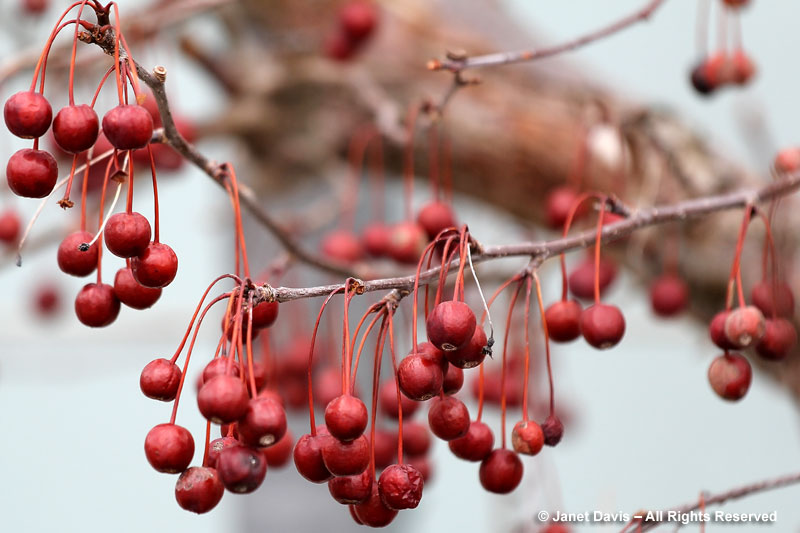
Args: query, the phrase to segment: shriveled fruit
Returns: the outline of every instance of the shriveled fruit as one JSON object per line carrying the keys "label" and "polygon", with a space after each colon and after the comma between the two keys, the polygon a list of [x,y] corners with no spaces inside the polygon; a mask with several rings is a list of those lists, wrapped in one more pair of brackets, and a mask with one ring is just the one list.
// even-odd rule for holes
{"label": "shriveled fruit", "polygon": [[379,494],[384,504],[390,509],[397,510],[412,509],[417,507],[421,499],[424,481],[421,474],[413,466],[406,464],[397,464],[387,467],[381,474],[378,481]]}
{"label": "shriveled fruit", "polygon": [[535,421],[519,421],[514,427],[512,431],[512,443],[514,450],[518,453],[528,455],[537,455],[544,445],[544,435],[542,429]]}
{"label": "shriveled fruit", "polygon": [[182,473],[177,481],[175,489],[175,497],[180,507],[189,511],[200,514],[208,512],[218,504],[224,494],[224,487],[215,469],[207,467],[191,467]]}
{"label": "shriveled fruit", "polygon": [[554,415],[549,415],[541,426],[544,437],[544,444],[548,446],[556,446],[561,440],[563,436],[564,427],[560,419]]}

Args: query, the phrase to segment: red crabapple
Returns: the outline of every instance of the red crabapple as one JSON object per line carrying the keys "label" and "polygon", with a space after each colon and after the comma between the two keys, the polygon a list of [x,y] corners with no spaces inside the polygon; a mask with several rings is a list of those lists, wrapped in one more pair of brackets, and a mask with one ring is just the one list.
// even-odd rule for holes
{"label": "red crabapple", "polygon": [[123,304],[134,309],[143,310],[151,307],[157,302],[161,295],[163,289],[145,287],[137,282],[130,268],[121,268],[116,272],[114,283],[114,292],[116,296]]}
{"label": "red crabapple", "polygon": [[739,354],[735,353],[727,353],[717,356],[712,362],[708,371],[708,378],[712,388],[722,399],[734,401],[740,399],[748,392],[752,377],[752,370],[750,365],[746,358]]}
{"label": "red crabapple", "polygon": [[512,492],[519,484],[522,478],[523,472],[523,465],[517,454],[509,450],[500,448],[493,450],[481,463],[479,471],[479,477],[481,484],[487,491],[499,494],[506,494]]}
{"label": "red crabapple", "polygon": [[482,461],[492,450],[494,442],[494,437],[489,426],[482,422],[478,421],[472,421],[467,432],[464,436],[449,441],[448,445],[452,453],[458,458],[474,462]]}
{"label": "red crabapple", "polygon": [[[378,399],[380,411],[388,417],[396,419],[398,415],[397,388],[395,379],[389,378],[380,385],[378,393]],[[413,416],[420,404],[413,400],[404,393],[400,395],[400,404],[402,408],[404,419]]]}
{"label": "red crabapple", "polygon": [[375,257],[382,257],[388,255],[389,251],[390,233],[390,228],[384,224],[379,222],[373,222],[366,226],[362,234],[363,247],[370,256]]}
{"label": "red crabapple", "polygon": [[367,468],[364,472],[350,476],[341,476],[335,477],[328,481],[328,486],[331,496],[339,503],[349,505],[359,504],[366,501],[370,496],[374,480],[373,473]]}
{"label": "red crabapple", "polygon": [[656,279],[652,284],[650,288],[650,296],[652,308],[657,315],[664,317],[674,316],[684,310],[688,303],[688,288],[686,282],[678,276],[666,274]]}
{"label": "red crabapple", "polygon": [[443,230],[454,227],[456,224],[453,212],[450,206],[445,203],[437,201],[433,201],[423,206],[418,215],[417,222],[425,231],[430,239],[433,239]]}
{"label": "red crabapple", "polygon": [[514,425],[512,432],[512,444],[515,451],[522,454],[529,455],[537,455],[544,445],[544,436],[542,428],[535,421],[521,421]]}
{"label": "red crabapple", "polygon": [[234,493],[244,494],[253,492],[263,483],[267,469],[267,460],[259,450],[240,445],[224,447],[218,455],[215,468],[222,483],[226,489]]}
{"label": "red crabapple", "polygon": [[322,441],[322,458],[325,466],[332,474],[337,476],[354,475],[363,472],[368,466],[370,459],[370,447],[367,438],[363,435],[353,440],[345,442],[341,441],[330,435],[325,435]]}
{"label": "red crabapple", "polygon": [[221,452],[226,448],[240,445],[239,441],[235,438],[226,436],[214,440],[209,443],[207,465],[216,469],[217,465],[217,460]]}
{"label": "red crabapple", "polygon": [[751,292],[752,303],[761,310],[764,315],[770,317],[775,315],[785,317],[791,317],[794,313],[794,298],[792,289],[786,282],[782,281],[773,282],[771,279],[765,279],[754,286]]}
{"label": "red crabapple", "polygon": [[164,358],[160,358],[152,361],[145,366],[140,375],[140,388],[144,394],[149,398],[164,401],[172,401],[176,397],[182,374],[181,369],[174,363]]}
{"label": "red crabapple", "polygon": [[109,251],[118,257],[129,258],[141,255],[147,248],[150,243],[151,227],[147,219],[138,212],[121,212],[113,215],[107,220],[104,232],[104,240]]}
{"label": "red crabapple", "polygon": [[[586,257],[570,274],[568,279],[570,292],[578,298],[589,300],[594,298],[595,262],[593,258]],[[599,289],[601,297],[616,278],[617,274],[617,268],[615,263],[609,259],[601,257],[600,261],[599,276]]]}
{"label": "red crabapple", "polygon": [[730,311],[724,310],[717,313],[712,319],[709,325],[709,334],[712,341],[715,345],[724,350],[736,349],[736,346],[725,336],[724,326]]}
{"label": "red crabapple", "polygon": [[428,242],[427,234],[423,228],[414,222],[401,222],[391,227],[389,234],[389,243],[388,254],[391,258],[400,263],[416,265]]}
{"label": "red crabapple", "polygon": [[156,471],[164,473],[179,473],[184,471],[190,464],[194,454],[194,442],[191,434],[187,429],[171,423],[157,425],[149,431],[146,437],[144,447],[147,460]]}
{"label": "red crabapple", "polygon": [[469,413],[466,406],[458,399],[452,396],[446,396],[443,398],[438,397],[432,400],[428,415],[429,425],[434,434],[442,440],[449,441],[462,437],[467,434],[470,424]]}
{"label": "red crabapple", "polygon": [[430,431],[426,425],[422,423],[414,421],[404,421],[403,426],[403,435],[402,439],[404,452],[411,456],[419,456],[424,455],[430,450],[431,442]]}
{"label": "red crabapple", "polygon": [[49,128],[52,120],[52,109],[49,103],[43,95],[32,91],[22,91],[11,96],[6,102],[4,108],[4,120],[10,132],[19,137],[28,139],[41,137]]}
{"label": "red crabapple", "polygon": [[462,388],[464,381],[464,373],[462,369],[452,365],[448,365],[448,368],[444,376],[442,387],[444,394],[448,395],[452,395],[458,392]]}
{"label": "red crabapple", "polygon": [[762,357],[769,360],[783,360],[797,343],[797,332],[794,326],[789,320],[782,318],[766,319],[765,334],[756,346],[756,352]]}
{"label": "red crabapple", "polygon": [[239,439],[245,446],[260,447],[268,447],[273,445],[284,436],[287,430],[287,423],[285,411],[279,402],[270,397],[259,396],[249,400],[246,412],[239,420],[237,424]]}
{"label": "red crabapple", "polygon": [[562,423],[558,417],[554,415],[549,415],[541,426],[544,437],[544,444],[548,446],[555,446],[562,440],[564,428]]}
{"label": "red crabapple", "polygon": [[11,244],[15,243],[19,235],[21,227],[20,217],[16,211],[12,209],[5,209],[0,215],[0,242],[7,244]]}
{"label": "red crabapple", "polygon": [[441,391],[444,377],[440,365],[433,360],[418,353],[412,353],[403,359],[397,369],[397,374],[401,392],[407,397],[416,401],[424,401],[430,399]]}
{"label": "red crabapple", "polygon": [[454,350],[444,352],[447,359],[450,364],[461,369],[467,369],[477,367],[484,359],[487,352],[487,337],[482,327],[476,324],[474,332],[469,341],[464,345]]}
{"label": "red crabapple", "polygon": [[581,315],[581,332],[588,343],[592,346],[599,349],[605,349],[613,347],[621,340],[624,335],[625,329],[625,321],[621,312],[616,306],[598,303],[584,310]]}
{"label": "red crabapple", "polygon": [[381,499],[388,509],[400,510],[416,508],[421,500],[424,482],[421,474],[413,466],[406,464],[395,464],[386,468],[381,474],[378,481],[378,488]]}
{"label": "red crabapple", "polygon": [[94,146],[97,140],[99,132],[99,121],[96,113],[90,106],[84,104],[80,105],[70,105],[61,109],[56,115],[53,124],[53,133],[55,141],[62,150],[72,154],[78,154]]}
{"label": "red crabapple", "polygon": [[85,231],[79,231],[70,234],[63,240],[59,246],[57,253],[57,262],[60,269],[67,274],[80,277],[87,276],[96,270],[98,259],[98,246],[97,242],[93,243],[88,250],[83,251],[79,248],[82,244],[91,242],[93,235]]}
{"label": "red crabapple", "polygon": [[331,401],[326,407],[324,416],[326,426],[331,435],[336,438],[343,441],[350,441],[362,435],[367,425],[368,419],[368,414],[365,404],[358,398],[351,395],[341,395]]}
{"label": "red crabapple", "polygon": [[339,16],[340,27],[349,40],[356,42],[361,42],[371,35],[374,30],[377,23],[377,13],[376,6],[371,2],[363,0],[352,0],[340,9]]}
{"label": "red crabapple", "polygon": [[[555,188],[548,192],[545,205],[545,219],[548,226],[553,229],[560,229],[565,225],[570,211],[573,207],[580,194],[576,189],[570,186],[562,186]],[[586,210],[581,206],[576,211],[574,218],[580,217]]]}
{"label": "red crabapple", "polygon": [[580,319],[582,311],[581,304],[575,300],[559,300],[548,307],[545,312],[545,318],[547,326],[547,332],[550,339],[556,342],[569,342],[574,340],[580,336]]}
{"label": "red crabapple", "polygon": [[47,152],[42,150],[22,149],[12,155],[8,162],[6,169],[6,176],[8,185],[12,192],[19,196],[29,198],[44,198],[51,193],[58,179],[58,170],[56,160]]}
{"label": "red crabapple", "polygon": [[175,489],[175,496],[180,508],[199,514],[209,512],[220,502],[224,492],[224,487],[215,469],[207,467],[191,467],[182,473],[177,481]]}
{"label": "red crabapple", "polygon": [[362,523],[370,527],[384,527],[390,524],[396,516],[398,511],[390,509],[384,504],[380,496],[378,487],[378,483],[373,483],[370,497],[364,502],[354,506],[354,511],[355,517]]}
{"label": "red crabapple", "polygon": [[364,251],[360,241],[356,235],[350,232],[341,230],[337,230],[326,235],[321,242],[321,250],[324,255],[329,258],[339,262],[348,264],[357,262],[363,259]]}
{"label": "red crabapple", "polygon": [[322,447],[324,443],[324,438],[330,436],[320,431],[317,435],[313,436],[309,434],[303,435],[294,446],[293,457],[298,472],[306,479],[314,483],[320,483],[328,481],[333,475],[325,465],[322,456]]}
{"label": "red crabapple", "polygon": [[200,412],[209,421],[219,424],[226,424],[234,422],[243,417],[248,412],[249,400],[247,390],[241,379],[230,375],[218,375],[203,384],[198,393],[197,401]]}
{"label": "red crabapple", "polygon": [[426,327],[428,338],[433,345],[444,351],[453,351],[467,344],[475,335],[476,319],[474,314],[466,303],[453,300],[441,302],[433,308],[426,321]]}
{"label": "red crabapple", "polygon": [[283,436],[273,445],[267,448],[261,450],[270,468],[280,468],[286,465],[292,457],[295,442],[291,431],[287,429]]}
{"label": "red crabapple", "polygon": [[104,116],[102,122],[102,128],[105,135],[112,146],[119,150],[133,150],[143,148],[149,143],[153,133],[154,126],[152,116],[142,105],[120,105],[108,111]]}
{"label": "red crabapple", "polygon": [[735,346],[741,348],[748,347],[756,343],[764,336],[766,324],[764,316],[758,308],[754,306],[747,306],[735,309],[730,312],[725,320],[724,327],[724,332],[727,339]]}
{"label": "red crabapple", "polygon": [[75,301],[75,311],[78,318],[83,324],[92,327],[105,327],[112,323],[118,316],[120,309],[120,303],[115,294],[112,286],[104,283],[91,283],[84,286],[78,294]]}
{"label": "red crabapple", "polygon": [[800,169],[800,148],[795,147],[791,147],[780,150],[775,157],[773,165],[776,170],[781,173],[792,173]]}
{"label": "red crabapple", "polygon": [[153,242],[148,245],[143,253],[137,257],[132,258],[131,263],[131,269],[137,282],[146,287],[155,288],[161,288],[170,284],[174,279],[176,275],[178,266],[178,260],[176,255],[172,248],[162,243]]}

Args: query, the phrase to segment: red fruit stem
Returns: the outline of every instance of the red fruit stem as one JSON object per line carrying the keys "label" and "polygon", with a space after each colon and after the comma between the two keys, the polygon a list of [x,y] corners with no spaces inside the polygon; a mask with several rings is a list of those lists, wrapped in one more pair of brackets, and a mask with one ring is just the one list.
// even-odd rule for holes
{"label": "red fruit stem", "polygon": [[100,92],[102,88],[106,82],[112,72],[114,72],[114,67],[110,67],[106,72],[99,83],[97,88],[94,93],[94,94],[90,103],[90,107],[94,108]]}
{"label": "red fruit stem", "polygon": [[594,252],[595,269],[594,276],[594,299],[596,304],[600,304],[600,290],[599,286],[600,262],[603,222],[605,211],[605,200],[601,204],[597,222],[597,233]]}
{"label": "red fruit stem", "polygon": [[[245,278],[250,278],[250,272],[246,244],[242,222],[239,190],[235,170],[232,164],[226,162],[225,166],[228,171],[229,181],[232,185],[233,192],[232,197],[234,208],[235,220],[237,236],[237,240],[241,249],[241,254],[244,267],[244,274]],[[239,256],[237,250],[237,261]],[[238,275],[238,266],[237,273]]]}
{"label": "red fruit stem", "polygon": [[373,367],[372,402],[371,406],[370,423],[370,473],[374,481],[375,478],[375,436],[377,412],[379,383],[380,375],[380,368],[387,327],[387,321],[383,320],[380,326]]}
{"label": "red fruit stem", "polygon": [[456,241],[457,235],[450,235],[445,243],[442,254],[442,260],[439,275],[439,280],[436,293],[434,300],[434,307],[442,302],[442,297],[450,267],[457,249],[455,246],[450,246]]}
{"label": "red fruit stem", "polygon": [[[231,292],[230,300],[235,306],[231,338],[231,350],[233,353],[227,359],[225,374],[232,374],[233,364],[237,353],[241,354],[242,343],[241,338],[243,301],[242,294],[244,290],[245,283],[243,279],[237,290]],[[223,336],[227,336],[227,328],[231,327],[230,322],[226,317],[225,323],[226,325],[226,331],[223,332]],[[240,372],[240,376],[244,379],[244,372]],[[227,309],[225,314],[228,315]]]}
{"label": "red fruit stem", "polygon": [[[40,93],[43,93],[44,81],[44,75],[46,68],[47,59],[53,42],[57,35],[63,28],[72,23],[76,23],[75,19],[71,21],[62,24],[62,22],[69,12],[75,7],[81,4],[83,0],[80,0],[73,3],[64,11],[55,24],[54,28],[51,32],[35,67],[30,91],[34,91],[36,86],[37,81],[40,71],[42,75],[42,81],[40,87]],[[83,21],[84,26],[91,29],[92,25],[88,25]]]}
{"label": "red fruit stem", "polygon": [[524,312],[524,364],[523,385],[522,408],[522,417],[524,422],[528,422],[528,393],[530,369],[530,353],[529,326],[532,285],[530,276],[526,276],[526,288]]}
{"label": "red fruit stem", "polygon": [[[171,364],[175,364],[187,341],[195,321],[207,296],[216,283],[224,279],[228,278],[232,279],[238,283],[241,281],[238,278],[230,274],[226,274],[218,277],[210,283],[204,292],[193,314],[188,327],[176,351],[170,360]],[[232,293],[226,293],[226,298]]]}
{"label": "red fruit stem", "polygon": [[359,196],[361,176],[363,170],[366,153],[371,140],[379,134],[373,125],[368,125],[360,127],[351,138],[348,149],[348,159],[350,167],[350,181],[347,188],[346,194],[344,195],[339,226],[342,228],[352,231],[355,225],[355,214]]}
{"label": "red fruit stem", "polygon": [[367,316],[381,309],[381,313],[378,313],[370,323],[361,338],[361,341],[356,352],[356,356],[351,373],[351,380],[349,392],[351,395],[355,395],[355,386],[358,369],[362,351],[368,337],[377,320],[383,316],[385,306],[380,303],[372,305],[366,313],[362,316],[355,333],[353,337],[358,338],[359,331]]}
{"label": "red fruit stem", "polygon": [[762,258],[762,280],[767,281],[767,266],[768,252],[771,259],[771,276],[770,289],[773,303],[772,308],[772,318],[776,318],[777,304],[777,286],[779,277],[778,268],[778,258],[769,217],[759,210],[757,214],[764,223],[766,236]]}
{"label": "red fruit stem", "polygon": [[579,127],[579,132],[578,137],[579,141],[573,163],[570,167],[567,182],[577,190],[581,189],[583,185],[585,176],[585,170],[587,165],[589,153],[588,146],[588,135],[589,129],[582,122]]}
{"label": "red fruit stem", "polygon": [[403,419],[401,395],[394,344],[393,327],[393,311],[387,306],[389,342],[393,375],[395,381],[398,416],[398,432],[397,455],[398,459],[397,464],[403,465]]}
{"label": "red fruit stem", "polygon": [[133,151],[128,149],[127,155],[129,166],[129,171],[128,188],[126,202],[126,213],[131,214],[132,210],[134,178],[134,170]]}
{"label": "red fruit stem", "polygon": [[427,255],[433,253],[433,250],[436,244],[435,240],[426,246],[422,255],[418,263],[414,280],[412,311],[412,349],[416,351],[418,337],[417,334],[418,310],[418,303],[419,281],[422,265]]}
{"label": "red fruit stem", "polygon": [[419,106],[415,105],[410,105],[407,115],[407,135],[405,151],[404,168],[404,176],[405,218],[408,222],[413,220],[413,208],[412,204],[413,198],[414,176],[414,135]]}
{"label": "red fruit stem", "polygon": [[540,313],[541,325],[544,336],[547,369],[549,385],[549,414],[554,416],[554,383],[552,371],[549,336],[545,315],[545,311],[542,294],[540,281],[537,273],[535,270],[532,275],[536,287],[537,299]]}
{"label": "red fruit stem", "polygon": [[342,373],[342,395],[348,395],[350,390],[350,367],[351,347],[349,325],[349,305],[352,298],[351,285],[354,278],[348,278],[345,283],[344,296],[343,300],[344,302],[343,321],[342,334],[342,353],[341,357]]}
{"label": "red fruit stem", "polygon": [[[575,216],[582,203],[589,198],[594,198],[600,200],[604,198],[601,195],[597,193],[586,192],[579,195],[574,201],[571,207],[564,225],[562,236],[566,238]],[[560,261],[562,276],[562,301],[566,301],[568,294],[568,279],[566,266],[565,253],[560,253]]]}
{"label": "red fruit stem", "polygon": [[734,284],[734,280],[738,277],[739,281],[737,290],[740,307],[745,307],[745,301],[743,291],[741,284],[740,267],[741,255],[747,230],[754,208],[751,203],[745,207],[745,210],[737,240],[737,244],[729,280],[728,293],[726,299],[726,310],[730,310],[732,305],[732,292]]}
{"label": "red fruit stem", "polygon": [[149,143],[147,147],[150,163],[152,180],[154,204],[153,241],[156,243],[160,242],[160,219],[159,210],[158,191],[156,169],[154,158],[151,145]]}
{"label": "red fruit stem", "polygon": [[723,8],[718,10],[718,24],[717,29],[718,51],[726,54],[728,46],[727,32],[728,10]]}
{"label": "red fruit stem", "polygon": [[206,420],[205,442],[204,449],[204,454],[203,458],[202,465],[207,467],[208,465],[209,448],[210,442],[210,436],[211,422]]}
{"label": "red fruit stem", "polygon": [[[114,154],[109,160],[107,164],[101,192],[101,197],[99,207],[99,213],[98,232],[102,231],[103,224],[105,199],[109,178],[111,174],[111,168],[112,164],[119,169],[118,164],[116,150]],[[102,278],[102,273],[101,269],[102,265],[102,258],[103,246],[101,244],[97,246],[98,251],[97,268],[97,279],[96,283],[100,285]]]}
{"label": "red fruit stem", "polygon": [[464,301],[464,277],[463,273],[467,262],[466,258],[467,248],[469,245],[469,236],[467,226],[463,225],[460,232],[459,247],[459,265],[454,286],[453,301]]}
{"label": "red fruit stem", "polygon": [[522,279],[520,279],[515,292],[513,292],[511,297],[504,335],[501,371],[501,418],[502,448],[506,449],[506,383],[507,355],[508,339],[511,327],[514,308],[518,296],[523,286]]}
{"label": "red fruit stem", "polygon": [[[64,199],[68,203],[76,169],[77,161],[79,154],[74,154],[72,160],[71,168],[68,179],[65,192]],[[66,208],[69,204],[62,201],[62,203]]]}
{"label": "red fruit stem", "polygon": [[86,203],[88,192],[88,186],[90,167],[90,162],[89,153],[87,151],[85,167],[83,172],[83,176],[81,190],[80,226],[81,231],[86,231]]}
{"label": "red fruit stem", "polygon": [[246,345],[247,363],[249,378],[249,384],[251,391],[251,397],[255,398],[258,393],[255,380],[252,346],[253,320],[253,294],[251,291],[248,297],[248,305],[247,340]]}
{"label": "red fruit stem", "polygon": [[194,328],[194,331],[191,339],[182,371],[181,377],[173,406],[169,424],[174,424],[176,419],[177,411],[187,373],[189,363],[193,352],[193,348],[201,325],[206,314],[211,308],[215,304],[228,298],[233,293],[227,293],[213,299],[203,310]]}
{"label": "red fruit stem", "polygon": [[[74,105],[74,77],[77,47],[79,30],[80,26],[76,23],[75,25],[70,62],[70,66],[68,88],[68,92],[69,104],[70,106]],[[83,0],[80,5],[76,19],[80,20],[84,8],[88,0]]]}
{"label": "red fruit stem", "polygon": [[[114,69],[118,95],[119,104],[124,104],[124,95],[123,93],[124,89],[119,59],[120,57],[119,51],[120,45],[120,34],[118,20],[118,12],[115,12],[115,29],[116,27],[114,42]],[[113,5],[113,1],[109,6],[110,7]]]}
{"label": "red fruit stem", "polygon": [[329,294],[323,303],[318,314],[313,331],[310,345],[307,369],[308,395],[309,414],[310,426],[310,432],[312,436],[316,436],[316,428],[313,401],[313,382],[312,377],[313,361],[313,357],[317,334],[323,313],[326,307],[334,295],[345,289],[343,288],[337,288]]}
{"label": "red fruit stem", "polygon": [[731,10],[732,24],[732,32],[733,50],[742,50],[742,32],[740,10]]}

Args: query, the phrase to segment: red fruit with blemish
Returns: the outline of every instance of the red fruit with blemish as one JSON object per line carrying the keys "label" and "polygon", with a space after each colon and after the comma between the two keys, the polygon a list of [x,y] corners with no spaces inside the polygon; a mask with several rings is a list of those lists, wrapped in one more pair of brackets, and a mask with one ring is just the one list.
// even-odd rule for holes
{"label": "red fruit with blemish", "polygon": [[57,262],[60,269],[67,274],[75,276],[82,277],[89,275],[96,269],[98,260],[98,246],[96,242],[91,245],[88,250],[84,251],[80,249],[81,244],[92,242],[93,235],[85,231],[79,231],[70,234],[63,240],[59,246],[57,253]]}
{"label": "red fruit with blemish", "polygon": [[330,259],[347,264],[358,262],[363,258],[364,252],[360,241],[356,235],[350,232],[341,230],[337,230],[326,235],[323,239],[320,246],[323,254]]}
{"label": "red fruit with blemish", "polygon": [[427,318],[426,327],[428,338],[434,346],[446,352],[455,350],[467,344],[475,336],[476,319],[474,314],[466,303],[454,300],[441,302],[435,306]]}
{"label": "red fruit with blemish", "polygon": [[783,318],[766,319],[765,334],[756,346],[756,352],[765,359],[772,360],[781,360],[787,357],[792,349],[797,343],[797,332],[794,326],[790,321]]}
{"label": "red fruit with blemish", "polygon": [[368,469],[360,474],[349,476],[343,476],[335,477],[328,482],[329,491],[332,497],[339,503],[349,505],[359,504],[367,500],[370,496],[372,490],[373,478],[373,473]]}
{"label": "red fruit with blemish", "polygon": [[521,481],[523,473],[523,465],[517,454],[507,449],[495,449],[481,462],[479,473],[479,477],[481,484],[487,491],[499,494],[506,494],[511,492],[518,486]]}
{"label": "red fruit with blemish", "polygon": [[545,318],[547,326],[547,332],[550,339],[556,342],[569,342],[577,339],[580,335],[580,319],[582,311],[581,304],[575,300],[559,300],[548,307],[545,312]]}
{"label": "red fruit with blemish", "polygon": [[167,424],[160,424],[151,429],[147,434],[144,445],[145,453],[148,461],[155,470],[164,473],[176,473],[183,472],[190,464],[194,454],[194,443],[191,433],[183,427],[171,423]]}
{"label": "red fruit with blemish", "polygon": [[7,183],[12,192],[19,196],[29,198],[44,198],[52,192],[58,178],[58,170],[56,160],[47,152],[42,150],[22,149],[13,154],[7,163],[6,172]]}
{"label": "red fruit with blemish", "polygon": [[414,222],[401,222],[391,227],[389,233],[389,244],[388,253],[391,258],[400,263],[413,265],[417,264],[428,243],[428,239],[427,234],[423,228]]}
{"label": "red fruit with blemish", "polygon": [[487,353],[487,337],[482,327],[476,324],[473,335],[466,344],[454,350],[443,352],[450,364],[461,369],[467,369],[476,367],[483,361]]}
{"label": "red fruit with blemish", "polygon": [[599,349],[606,349],[617,345],[624,335],[625,331],[625,320],[620,310],[615,306],[598,303],[584,310],[581,315],[581,332],[587,342],[592,346]]}
{"label": "red fruit with blemish", "polygon": [[766,326],[766,322],[764,316],[758,308],[754,306],[745,306],[730,311],[724,323],[724,332],[727,339],[737,348],[744,348],[756,344],[764,335]]}
{"label": "red fruit with blemish", "polygon": [[488,425],[480,421],[472,421],[469,426],[467,433],[463,436],[449,441],[448,445],[451,451],[456,457],[469,461],[476,462],[481,461],[491,453],[494,442],[494,437],[492,432]]}
{"label": "red fruit with blemish", "polygon": [[424,401],[430,399],[441,391],[444,377],[441,367],[437,362],[421,354],[415,353],[407,356],[403,359],[398,367],[397,374],[401,392],[407,397],[416,401]]}
{"label": "red fruit with blemish", "polygon": [[283,407],[279,402],[268,396],[258,396],[249,400],[246,412],[237,422],[238,438],[244,445],[254,447],[269,447],[278,442],[285,434],[287,430],[287,419]]}
{"label": "red fruit with blemish", "polygon": [[746,358],[739,354],[735,353],[727,353],[717,356],[712,362],[708,371],[708,378],[712,388],[722,399],[734,401],[741,399],[748,391],[752,378],[752,370],[750,365]]}
{"label": "red fruit with blemish", "polygon": [[564,428],[560,419],[554,415],[549,415],[541,426],[544,437],[544,444],[548,446],[555,446],[562,440]]}
{"label": "red fruit with blemish", "polygon": [[131,269],[136,280],[145,287],[158,288],[164,287],[170,284],[174,279],[176,275],[178,266],[178,259],[171,247],[162,243],[153,242],[148,245],[143,253],[137,257],[132,258],[131,263]]}
{"label": "red fruit with blemish", "polygon": [[56,115],[53,124],[53,133],[55,141],[61,149],[69,153],[77,154],[89,149],[96,143],[99,133],[99,121],[96,113],[90,106],[84,104],[80,105],[70,105],[61,109]]}
{"label": "red fruit with blemish", "polygon": [[134,309],[143,310],[151,307],[157,302],[161,295],[163,289],[145,287],[137,282],[129,268],[122,268],[115,274],[114,287],[114,292],[116,296],[123,304]]}
{"label": "red fruit with blemish", "polygon": [[163,401],[171,401],[175,399],[179,386],[182,374],[181,369],[174,363],[164,358],[160,358],[152,361],[145,366],[140,375],[140,388],[144,395],[152,399]]}
{"label": "red fruit with blemish", "polygon": [[52,109],[46,98],[41,94],[31,91],[21,91],[9,97],[4,106],[4,117],[5,123],[10,132],[19,137],[28,139],[41,137],[49,129],[52,119]]}
{"label": "red fruit with blemish", "polygon": [[689,293],[687,284],[683,279],[677,276],[667,274],[655,280],[650,287],[650,298],[653,311],[658,315],[664,317],[674,316],[684,310],[688,304]]}
{"label": "red fruit with blemish", "polygon": [[21,222],[18,213],[14,210],[9,208],[0,213],[0,242],[8,244],[12,244],[16,242],[20,232],[21,226]]}
{"label": "red fruit with blemish", "polygon": [[120,309],[120,302],[115,295],[112,286],[104,283],[91,283],[84,286],[78,294],[75,301],[75,311],[78,318],[83,324],[92,327],[104,327],[112,323],[118,316]]}
{"label": "red fruit with blemish", "polygon": [[[576,267],[569,276],[568,281],[570,291],[575,297],[587,300],[594,299],[595,264],[594,258],[588,257]],[[616,278],[617,274],[617,269],[616,265],[612,260],[601,257],[600,261],[599,276],[599,288],[601,297]]]}
{"label": "red fruit with blemish", "polygon": [[388,509],[399,510],[416,508],[421,500],[424,482],[421,473],[409,464],[395,464],[386,468],[381,474],[378,481],[378,488],[381,499]]}
{"label": "red fruit with blemish", "polygon": [[364,502],[354,506],[354,511],[355,517],[363,524],[373,528],[384,527],[390,524],[397,515],[398,511],[388,508],[381,499],[378,487],[378,483],[373,483],[370,497]]}
{"label": "red fruit with blemish", "polygon": [[322,428],[318,428],[317,435],[306,434],[300,437],[295,445],[293,452],[293,457],[295,465],[299,473],[306,479],[314,483],[322,483],[328,481],[333,475],[325,465],[322,455],[322,449],[325,437],[329,437],[326,429],[323,433]]}
{"label": "red fruit with blemish", "polygon": [[751,291],[751,295],[752,303],[761,310],[764,315],[769,317],[773,316],[790,317],[794,314],[794,298],[792,289],[786,282],[782,281],[773,282],[770,278],[756,284]]}
{"label": "red fruit with blemish", "polygon": [[207,465],[215,469],[217,466],[217,461],[221,452],[228,447],[239,446],[240,444],[236,438],[226,436],[214,440],[209,443],[208,454],[208,458]]}
{"label": "red fruit with blemish", "polygon": [[151,233],[151,226],[147,219],[138,212],[120,212],[109,217],[104,230],[104,237],[105,243],[110,252],[118,257],[127,258],[142,255],[150,243]]}
{"label": "red fruit with blemish", "polygon": [[362,435],[367,425],[368,419],[368,414],[365,404],[358,398],[351,395],[341,395],[334,399],[326,406],[325,413],[325,423],[328,430],[332,436],[342,441],[350,441]]}
{"label": "red fruit with blemish", "polygon": [[198,392],[197,401],[200,412],[208,420],[217,424],[227,424],[237,421],[247,413],[249,399],[245,384],[237,377],[222,374],[214,377],[203,384]]}
{"label": "red fruit with blemish", "polygon": [[138,105],[120,105],[108,111],[104,116],[102,122],[103,132],[112,146],[119,150],[133,150],[143,148],[150,142],[153,132],[154,126],[152,117],[145,107]]}
{"label": "red fruit with blemish", "polygon": [[180,508],[199,514],[209,512],[220,502],[224,492],[224,487],[215,469],[207,467],[191,467],[182,473],[177,481],[175,489],[175,496]]}
{"label": "red fruit with blemish", "polygon": [[470,421],[468,409],[460,400],[452,396],[446,396],[443,398],[438,397],[433,400],[428,413],[428,419],[429,425],[433,433],[439,438],[446,441],[450,441],[462,437],[467,434],[470,426]]}
{"label": "red fruit with blemish", "polygon": [[220,480],[226,489],[234,493],[241,494],[250,493],[254,491],[262,484],[267,472],[267,462],[262,453],[258,450],[239,445],[226,447],[221,450],[216,462],[216,467]]}
{"label": "red fruit with blemish", "polygon": [[355,439],[347,442],[341,441],[330,435],[326,435],[323,439],[322,444],[322,458],[325,466],[333,475],[340,476],[354,475],[362,473],[368,466],[370,458],[370,448],[369,443],[366,437],[362,435]]}
{"label": "red fruit with blemish", "polygon": [[512,431],[512,446],[517,453],[528,455],[535,455],[540,452],[544,444],[544,434],[542,429],[535,421],[519,421],[514,427]]}
{"label": "red fruit with blemish", "polygon": [[417,222],[425,231],[430,239],[434,239],[439,233],[446,229],[455,227],[456,225],[454,214],[450,206],[442,202],[437,201],[433,201],[422,207],[418,214]]}

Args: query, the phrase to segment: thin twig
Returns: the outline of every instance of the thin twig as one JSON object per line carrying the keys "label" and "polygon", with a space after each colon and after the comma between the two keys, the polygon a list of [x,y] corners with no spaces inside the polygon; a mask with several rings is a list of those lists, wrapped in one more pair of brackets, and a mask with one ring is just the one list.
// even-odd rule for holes
{"label": "thin twig", "polygon": [[447,70],[453,72],[460,72],[466,69],[511,64],[536,60],[573,50],[618,32],[636,23],[648,19],[666,0],[650,0],[647,5],[628,16],[610,25],[578,38],[552,47],[533,50],[495,53],[458,59],[449,58],[442,60],[432,59],[427,65],[429,70]]}

